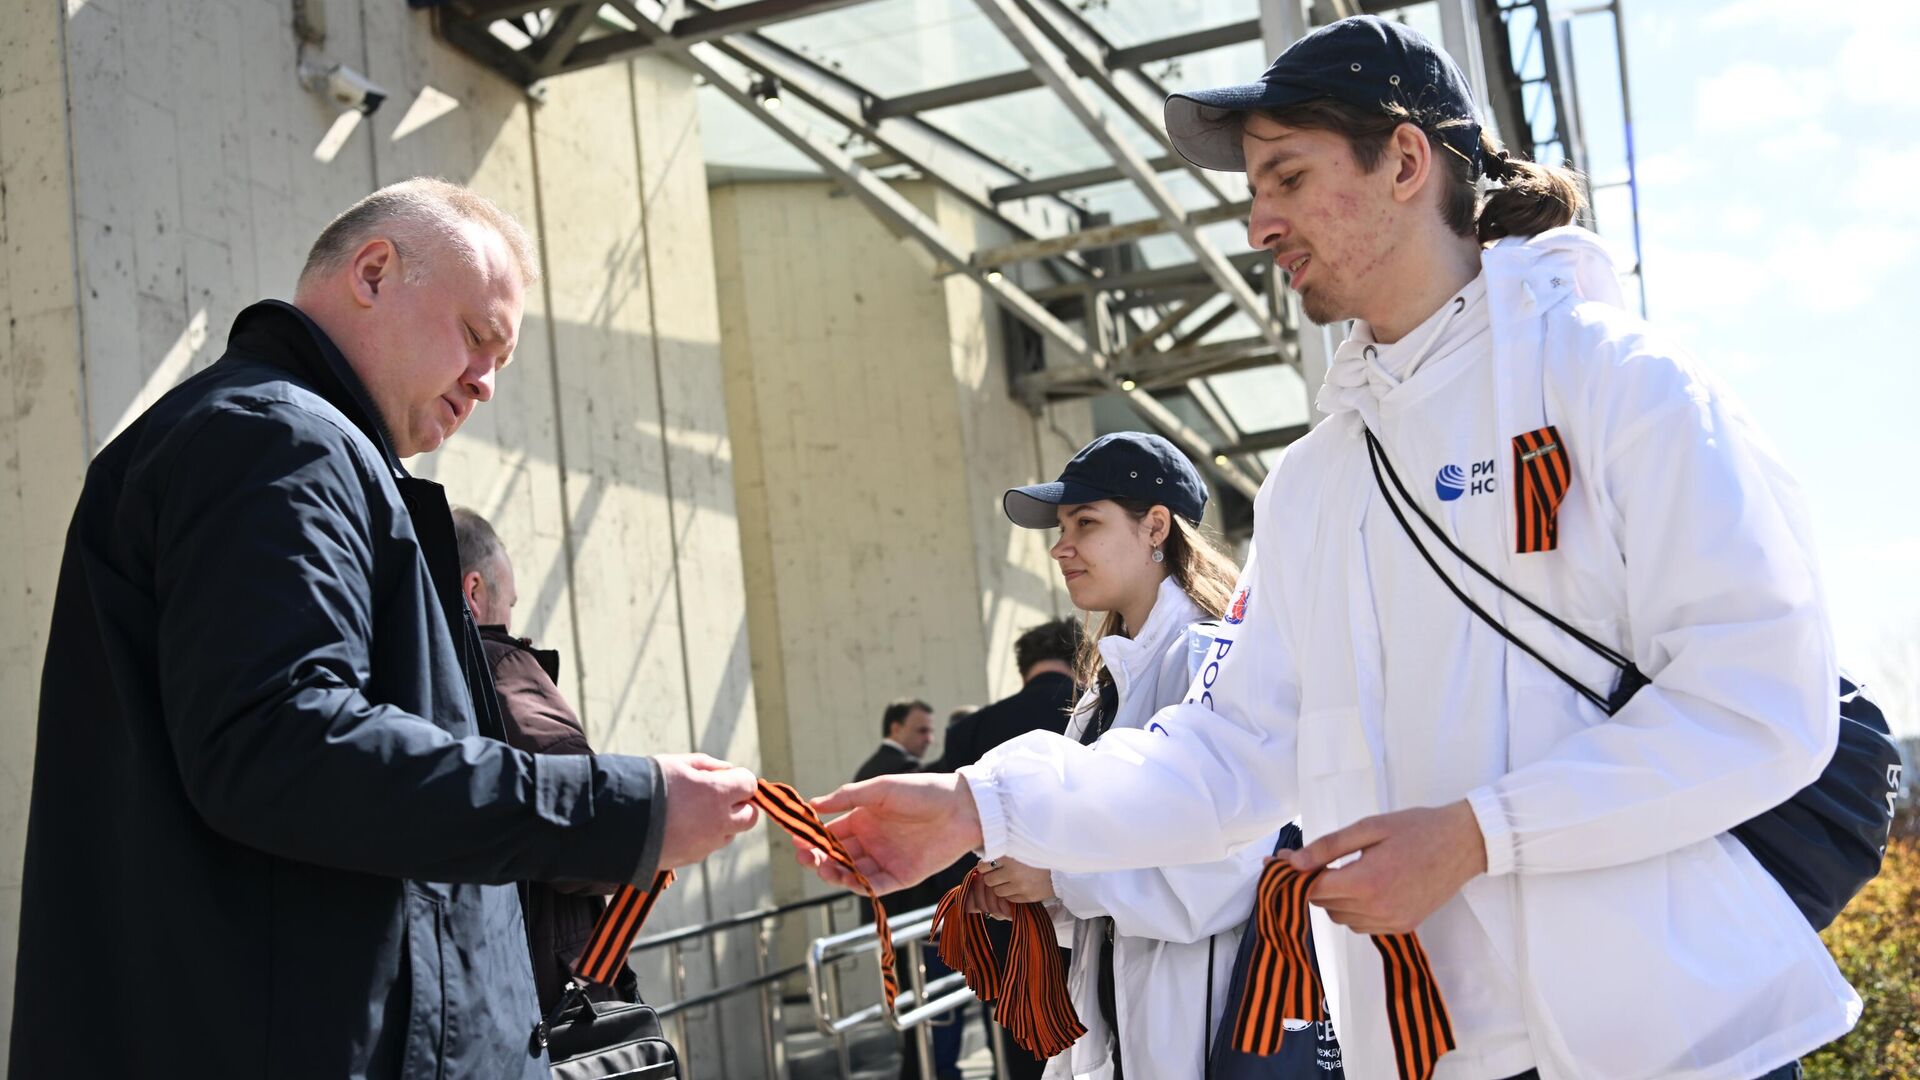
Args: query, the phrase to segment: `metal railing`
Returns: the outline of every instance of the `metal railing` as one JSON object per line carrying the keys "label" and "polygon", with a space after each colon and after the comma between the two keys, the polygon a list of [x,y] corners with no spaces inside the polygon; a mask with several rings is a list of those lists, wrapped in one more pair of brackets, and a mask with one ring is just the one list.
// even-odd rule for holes
{"label": "metal railing", "polygon": [[[875,1002],[843,1016],[842,969],[868,954],[877,954],[878,942],[873,924],[839,932],[834,906],[859,899],[845,892],[767,907],[639,939],[629,950],[630,959],[658,949],[672,949],[669,971],[673,1000],[654,1007],[662,1022],[675,1024],[678,1045],[683,1048],[682,1076],[694,1080],[698,1063],[692,1060],[687,1020],[692,1011],[750,993],[759,994],[762,1053],[768,1076],[785,1080],[788,1075],[782,982],[805,971],[808,977],[809,997],[818,1030],[833,1041],[840,1077],[850,1077],[852,1065],[847,1036],[856,1028],[879,1021],[896,1031],[911,1032],[923,1076],[933,1076],[929,1022],[977,999],[957,972],[927,981],[925,959],[934,910],[932,906],[890,917],[895,948],[904,952],[906,980],[891,1011],[883,1005],[877,961],[875,965]],[[717,936],[747,927],[753,928],[754,976],[688,995],[686,954],[711,947]],[[781,920],[820,910],[825,933],[814,937],[802,962],[774,967],[775,936]],[[999,1026],[989,1024],[997,1077],[1004,1079],[1004,1047]]]}
{"label": "metal railing", "polygon": [[[877,934],[871,925],[816,939],[810,946],[806,963],[814,1012],[819,1030],[844,1047],[845,1032],[880,1018],[895,1031],[912,1032],[921,1077],[935,1076],[928,1023],[935,1018],[962,1008],[977,997],[957,971],[926,981],[925,949],[930,945],[934,905],[889,917],[895,951],[905,953],[908,985],[901,988],[891,1010],[884,1003],[884,982],[877,959],[874,966],[877,1001],[843,1016],[841,968],[867,954],[879,952]],[[1006,1080],[1006,1054],[1001,1027],[990,1023],[988,1029],[997,1080]]]}
{"label": "metal railing", "polygon": [[[630,959],[661,948],[673,948],[669,971],[674,1000],[655,1007],[662,1022],[676,1022],[678,1046],[689,1048],[687,1020],[690,1011],[734,997],[758,991],[762,1048],[767,1076],[784,1080],[787,1075],[783,1003],[778,984],[808,968],[805,962],[772,968],[776,925],[788,916],[821,910],[827,934],[835,933],[834,905],[854,898],[849,894],[823,896],[764,908],[636,940],[629,952]],[[750,926],[753,930],[755,976],[688,996],[685,954],[710,945],[720,934]],[[690,1053],[682,1053],[681,1076],[693,1080],[697,1070]]]}

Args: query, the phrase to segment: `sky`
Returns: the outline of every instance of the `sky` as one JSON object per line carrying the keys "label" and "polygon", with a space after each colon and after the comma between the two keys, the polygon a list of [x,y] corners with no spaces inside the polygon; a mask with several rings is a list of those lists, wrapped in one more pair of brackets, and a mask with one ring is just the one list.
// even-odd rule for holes
{"label": "sky", "polygon": [[[1894,320],[1920,270],[1920,204],[1908,190],[1920,171],[1920,104],[1909,77],[1920,51],[1920,2],[1884,0],[1813,6],[1794,0],[1626,0],[1625,20],[1634,114],[1649,317],[1693,350],[1734,390],[1804,486],[1813,515],[1842,665],[1859,672],[1910,735],[1920,730],[1920,564],[1920,485],[1903,461],[1920,423],[1912,414],[1920,393],[1920,348],[1895,334]],[[1601,78],[1613,48],[1608,20],[1588,16],[1574,24],[1586,124],[1595,145],[1595,179],[1607,180],[1600,130],[1618,124],[1617,84]]]}
{"label": "sky", "polygon": [[[1920,735],[1920,486],[1901,463],[1920,418],[1910,418],[1920,393],[1920,349],[1893,334],[1893,314],[1920,273],[1920,201],[1905,190],[1920,174],[1920,98],[1908,73],[1920,60],[1920,0],[1859,0],[1816,6],[1800,0],[1623,0],[1649,318],[1698,355],[1740,398],[1806,489],[1843,665],[1866,680],[1908,734]],[[890,95],[1018,67],[1024,63],[970,0],[875,0],[856,22],[823,16],[779,28],[782,40]],[[929,114],[947,129],[1040,174],[1083,166],[1103,158],[1056,100],[1040,90]],[[1611,18],[1581,14],[1570,25],[1592,176],[1601,186],[1626,178],[1626,141]],[[1247,18],[1251,0],[1091,0],[1085,14],[1116,45]],[[798,155],[709,89],[702,100],[709,160],[802,166]],[[1245,81],[1266,65],[1262,46],[1247,42],[1153,69],[1170,87]],[[1626,189],[1603,190],[1596,209],[1601,232],[1632,256]],[[1081,193],[1092,205],[1124,220],[1148,215],[1143,196],[1121,183]],[[1413,26],[1436,34],[1439,18],[1429,3],[1406,10]],[[1215,240],[1230,251],[1245,242],[1226,224]],[[1146,252],[1152,261],[1188,256],[1176,245]],[[1551,0],[1563,13],[1588,0]]]}

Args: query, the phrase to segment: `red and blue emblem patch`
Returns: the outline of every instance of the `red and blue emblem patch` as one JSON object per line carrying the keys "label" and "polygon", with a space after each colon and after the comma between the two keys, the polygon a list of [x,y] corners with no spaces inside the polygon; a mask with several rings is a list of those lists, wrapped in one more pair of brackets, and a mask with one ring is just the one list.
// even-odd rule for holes
{"label": "red and blue emblem patch", "polygon": [[1244,620],[1250,596],[1251,588],[1247,586],[1238,591],[1231,605],[1224,616],[1224,621],[1229,624],[1241,624]]}

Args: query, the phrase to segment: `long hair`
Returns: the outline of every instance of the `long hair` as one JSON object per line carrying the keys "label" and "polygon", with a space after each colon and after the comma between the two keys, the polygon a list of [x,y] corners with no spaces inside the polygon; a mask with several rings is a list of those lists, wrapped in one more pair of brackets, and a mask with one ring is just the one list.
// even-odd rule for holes
{"label": "long hair", "polygon": [[[1196,605],[1215,619],[1224,615],[1238,577],[1238,567],[1197,528],[1176,514],[1170,513],[1171,527],[1162,548],[1170,576]],[[1084,692],[1113,682],[1096,643],[1100,638],[1116,634],[1130,636],[1140,628],[1126,627],[1119,611],[1091,612],[1086,615],[1087,633],[1083,635],[1074,666],[1076,685]],[[1135,523],[1143,520],[1154,504],[1131,499],[1114,499]]]}
{"label": "long hair", "polygon": [[[1444,221],[1455,234],[1475,238],[1483,245],[1508,236],[1528,237],[1573,222],[1587,203],[1581,176],[1572,169],[1533,162],[1513,155],[1483,130],[1479,136],[1483,170],[1491,185],[1483,199],[1471,174],[1471,163],[1442,139],[1441,132],[1469,123],[1460,119],[1435,120],[1397,103],[1385,103],[1378,109],[1366,109],[1331,98],[1319,98],[1276,109],[1261,110],[1261,115],[1286,127],[1326,131],[1343,136],[1362,171],[1371,172],[1381,163],[1389,136],[1404,122],[1418,126],[1432,142],[1445,184],[1441,209]],[[1227,117],[1220,122],[1238,124],[1238,118]]]}

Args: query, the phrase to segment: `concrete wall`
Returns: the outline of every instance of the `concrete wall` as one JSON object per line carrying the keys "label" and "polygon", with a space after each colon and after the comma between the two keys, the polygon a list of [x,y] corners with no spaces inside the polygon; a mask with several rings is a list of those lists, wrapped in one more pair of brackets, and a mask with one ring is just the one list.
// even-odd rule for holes
{"label": "concrete wall", "polygon": [[[758,767],[758,726],[747,662],[747,630],[704,181],[690,76],[663,61],[641,61],[555,80],[543,106],[438,42],[427,17],[397,0],[327,0],[324,57],[357,67],[393,93],[383,110],[355,128],[298,84],[289,4],[254,0],[66,0],[0,24],[0,301],[7,317],[0,377],[0,548],[10,555],[0,574],[0,702],[0,1026],[9,1019],[21,852],[50,583],[85,461],[149,401],[219,355],[234,313],[258,297],[289,296],[307,245],[333,214],[381,183],[424,172],[467,182],[517,215],[539,239],[548,281],[530,295],[521,346],[489,404],[443,452],[413,464],[494,519],[515,560],[523,598],[516,627],[566,654],[564,683],[600,748],[624,752],[701,749]],[[656,912],[650,931],[757,905],[767,896],[767,844],[758,836],[681,880]],[[723,1046],[711,1008],[691,1017],[690,1048],[704,1075],[758,1076],[758,1046],[743,1038]],[[683,956],[694,990],[715,977],[713,954]],[[649,996],[672,998],[662,958],[650,970]],[[732,1031],[755,1030],[745,1001],[725,1019]],[[741,975],[745,961],[720,949],[721,978]]]}
{"label": "concrete wall", "polygon": [[51,5],[32,5],[33,11],[0,20],[0,553],[0,725],[0,1045],[10,1025],[12,973],[17,952],[21,859],[24,845],[38,679],[44,655],[54,578],[69,513],[91,449],[81,422],[84,390],[78,362],[79,324],[66,115],[67,99],[60,10]]}
{"label": "concrete wall", "polygon": [[[826,182],[723,184],[712,195],[728,409],[733,430],[753,667],[766,769],[813,793],[845,782],[878,744],[881,707],[895,696],[921,696],[940,709],[987,702],[1017,687],[1010,642],[1021,628],[1072,610],[1046,555],[1046,535],[1013,528],[999,508],[1004,488],[1053,476],[1091,434],[1086,406],[1056,406],[1037,419],[1008,396],[997,313],[978,288],[962,277],[938,278],[920,250],[895,239],[854,199],[838,196]],[[965,206],[926,185],[909,191],[960,245],[997,242]],[[817,886],[775,859],[776,895],[785,900]]]}

